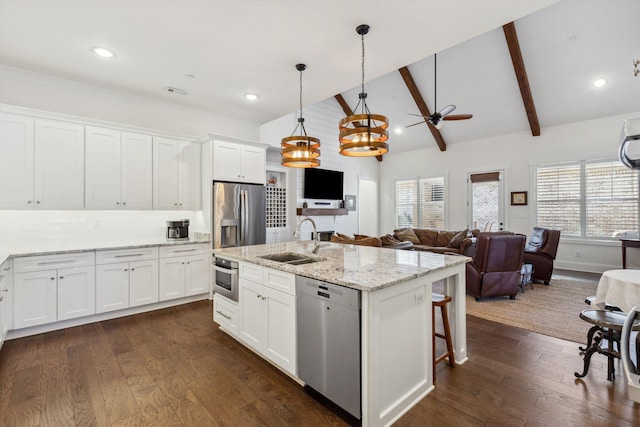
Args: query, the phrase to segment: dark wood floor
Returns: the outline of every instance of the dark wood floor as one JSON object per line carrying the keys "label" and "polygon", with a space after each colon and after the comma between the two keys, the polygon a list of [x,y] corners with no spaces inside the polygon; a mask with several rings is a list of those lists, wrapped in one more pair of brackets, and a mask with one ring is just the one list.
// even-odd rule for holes
{"label": "dark wood floor", "polygon": [[[292,380],[217,329],[211,318],[211,302],[203,301],[181,306],[5,342],[0,355],[0,426],[142,426],[157,425],[196,426],[337,426],[346,424],[339,417],[309,396]],[[614,383],[606,381],[606,365],[604,356],[595,355],[588,377],[577,381],[572,374],[583,366],[576,344],[468,316],[469,362],[452,369],[444,363],[438,364],[436,389],[395,424],[399,426],[481,426],[490,425],[519,426],[640,426],[640,406],[626,399],[621,365],[617,364],[617,377]]]}

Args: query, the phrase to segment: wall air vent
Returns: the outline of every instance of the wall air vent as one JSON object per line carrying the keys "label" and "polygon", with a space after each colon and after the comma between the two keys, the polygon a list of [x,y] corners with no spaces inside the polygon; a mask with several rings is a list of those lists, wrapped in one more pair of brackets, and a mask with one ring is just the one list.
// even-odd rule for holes
{"label": "wall air vent", "polygon": [[185,90],[173,87],[165,87],[166,91],[173,94],[187,95],[187,93]]}

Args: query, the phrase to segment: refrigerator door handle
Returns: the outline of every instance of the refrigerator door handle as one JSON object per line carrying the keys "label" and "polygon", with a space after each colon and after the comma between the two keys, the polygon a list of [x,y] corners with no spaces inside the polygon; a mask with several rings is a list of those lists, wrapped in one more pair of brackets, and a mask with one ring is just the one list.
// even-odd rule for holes
{"label": "refrigerator door handle", "polygon": [[247,194],[246,190],[241,190],[240,195],[240,240],[243,244],[245,241],[245,231],[247,223],[246,224],[247,218],[247,210],[246,206],[247,200]]}

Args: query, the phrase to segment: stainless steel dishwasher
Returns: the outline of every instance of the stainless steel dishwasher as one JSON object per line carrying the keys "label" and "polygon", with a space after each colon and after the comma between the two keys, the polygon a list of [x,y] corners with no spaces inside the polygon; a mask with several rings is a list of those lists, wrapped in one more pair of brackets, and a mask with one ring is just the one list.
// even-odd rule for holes
{"label": "stainless steel dishwasher", "polygon": [[298,376],[309,387],[321,394],[356,418],[361,419],[360,309],[360,291],[296,275],[297,323],[297,354]]}

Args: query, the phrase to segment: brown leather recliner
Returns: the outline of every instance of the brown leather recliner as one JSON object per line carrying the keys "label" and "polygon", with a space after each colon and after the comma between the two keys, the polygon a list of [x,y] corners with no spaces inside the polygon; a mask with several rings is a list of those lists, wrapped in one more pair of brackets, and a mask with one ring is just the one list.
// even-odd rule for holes
{"label": "brown leather recliner", "polygon": [[477,247],[472,261],[466,264],[466,291],[478,300],[483,297],[494,296],[508,296],[513,300],[519,290],[521,268],[526,237],[520,234],[506,235],[496,235],[481,233],[478,237],[476,243]]}
{"label": "brown leather recliner", "polygon": [[533,279],[543,281],[545,285],[548,285],[552,275],[554,262],[557,252],[561,231],[535,227],[532,233],[530,240],[525,249],[524,256],[524,263],[533,265]]}

